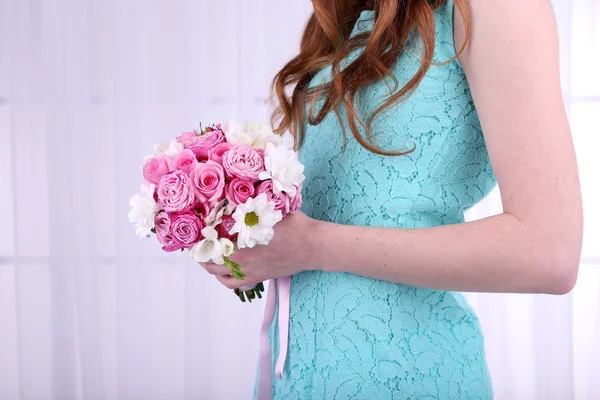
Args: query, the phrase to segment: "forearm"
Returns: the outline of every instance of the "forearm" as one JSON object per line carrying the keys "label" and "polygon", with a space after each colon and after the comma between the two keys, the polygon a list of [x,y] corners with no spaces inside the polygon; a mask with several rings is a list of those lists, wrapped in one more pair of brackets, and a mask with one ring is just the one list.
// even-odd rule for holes
{"label": "forearm", "polygon": [[414,286],[457,291],[534,293],[547,293],[560,294],[570,291],[574,283],[578,260],[574,260],[569,249],[568,237],[558,241],[546,236],[545,230],[529,227],[513,215],[506,213],[476,221],[458,224],[415,229],[366,227],[342,225],[318,221],[315,225],[315,248],[314,255],[317,268],[332,272],[348,272],[368,277]]}

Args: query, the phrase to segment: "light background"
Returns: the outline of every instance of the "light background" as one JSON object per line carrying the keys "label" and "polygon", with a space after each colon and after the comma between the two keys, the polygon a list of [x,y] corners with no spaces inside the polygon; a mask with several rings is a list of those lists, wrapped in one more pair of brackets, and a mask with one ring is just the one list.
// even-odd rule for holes
{"label": "light background", "polygon": [[[0,0],[0,399],[120,399],[125,400],[248,399],[253,386],[262,303],[244,306],[183,254],[162,254],[154,241],[139,241],[127,219],[128,199],[140,186],[140,159],[151,150],[151,145],[197,125],[198,121],[223,117],[264,118],[268,115],[264,102],[271,76],[297,49],[299,34],[311,8],[309,0]],[[573,293],[563,297],[489,294],[466,295],[480,316],[485,333],[488,358],[497,399],[600,399],[600,186],[598,181],[600,136],[597,119],[600,114],[600,2],[596,0],[554,0],[561,37],[563,87],[579,158],[585,205],[585,242],[579,283]],[[502,211],[497,191],[468,214],[471,219]]]}

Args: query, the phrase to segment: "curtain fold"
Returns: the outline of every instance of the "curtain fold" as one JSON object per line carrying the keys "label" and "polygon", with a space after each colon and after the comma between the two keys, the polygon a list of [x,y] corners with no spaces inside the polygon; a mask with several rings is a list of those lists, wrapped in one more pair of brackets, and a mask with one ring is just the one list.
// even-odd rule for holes
{"label": "curtain fold", "polygon": [[[269,115],[265,102],[271,77],[296,50],[311,2],[267,0],[246,1],[150,0],[0,0],[0,210],[4,210],[0,223],[0,400],[68,399],[133,400],[249,398],[254,384],[263,303],[242,304],[185,254],[164,254],[153,241],[138,240],[127,218],[129,197],[139,190],[141,161],[153,144],[197,126],[198,122],[230,117],[264,119]],[[600,248],[599,192],[594,183],[595,150],[600,144],[595,116],[600,112],[600,79],[588,68],[598,56],[588,49],[600,42],[600,9],[594,0],[555,0],[554,5],[561,34],[563,86],[576,140],[586,201],[586,244],[580,281],[572,294],[560,297],[469,293],[465,295],[479,314],[497,399],[594,399],[600,397],[600,343],[597,339],[600,326]],[[497,191],[467,215],[472,219],[502,212]]]}

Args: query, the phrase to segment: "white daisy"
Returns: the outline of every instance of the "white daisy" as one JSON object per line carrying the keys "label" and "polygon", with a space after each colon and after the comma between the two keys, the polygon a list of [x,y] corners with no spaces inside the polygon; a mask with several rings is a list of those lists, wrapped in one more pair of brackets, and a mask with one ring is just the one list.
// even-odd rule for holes
{"label": "white daisy", "polygon": [[274,133],[269,124],[265,122],[247,121],[241,123],[235,120],[222,122],[221,126],[225,134],[228,143],[234,145],[245,144],[258,149],[264,150],[268,142],[278,145],[282,143],[282,137],[279,135]]}
{"label": "white daisy", "polygon": [[238,233],[237,243],[238,248],[253,247],[257,244],[267,244],[272,238],[274,234],[274,225],[282,220],[282,214],[280,210],[275,210],[275,203],[267,200],[266,193],[262,193],[255,198],[249,198],[245,203],[239,204],[232,216],[236,222],[230,230],[230,233]]}
{"label": "white daisy", "polygon": [[305,178],[303,174],[304,166],[298,160],[297,153],[292,149],[284,145],[278,146],[268,143],[265,150],[265,170],[259,174],[259,179],[262,180],[272,179],[273,183],[273,192],[278,195],[281,191],[285,192],[291,197],[296,196],[297,187],[303,182]]}
{"label": "white daisy", "polygon": [[194,245],[190,250],[190,254],[196,262],[206,262],[211,261],[222,266],[224,263],[224,257],[228,257],[232,255],[234,250],[234,244],[228,239],[224,238],[218,239],[218,233],[213,227],[207,226],[201,231],[204,239]]}
{"label": "white daisy", "polygon": [[149,185],[142,184],[141,187],[140,192],[130,198],[130,202],[131,210],[128,215],[129,221],[136,224],[135,226],[137,235],[141,237],[149,237],[152,230],[155,226],[154,220],[160,209],[154,198],[155,185]]}

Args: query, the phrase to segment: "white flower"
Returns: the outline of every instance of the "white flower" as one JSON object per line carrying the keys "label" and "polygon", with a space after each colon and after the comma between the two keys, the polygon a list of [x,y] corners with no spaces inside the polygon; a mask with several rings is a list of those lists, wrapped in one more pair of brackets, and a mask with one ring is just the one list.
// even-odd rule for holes
{"label": "white flower", "polygon": [[181,152],[184,148],[183,144],[174,139],[169,140],[171,141],[153,145],[155,154],[162,153],[166,157],[173,159]]}
{"label": "white flower", "polygon": [[269,124],[264,122],[248,121],[241,123],[235,120],[222,122],[221,126],[229,143],[233,145],[246,144],[255,148],[264,150],[267,143],[272,143],[278,145],[282,143],[282,137],[273,132]]}
{"label": "white flower", "polygon": [[155,185],[152,184],[148,186],[144,184],[141,185],[140,193],[136,194],[130,198],[130,202],[131,210],[128,215],[129,221],[136,224],[136,234],[142,237],[149,237],[152,229],[155,227],[154,221],[155,217],[160,210],[159,206],[154,199]]}
{"label": "white flower", "polygon": [[194,245],[190,250],[190,254],[196,262],[206,262],[211,261],[222,266],[224,263],[224,257],[228,257],[232,255],[234,250],[234,244],[228,239],[224,238],[218,239],[218,233],[213,227],[207,226],[201,231],[204,239]]}
{"label": "white flower", "polygon": [[295,140],[292,134],[286,131],[282,136],[282,144],[286,147],[293,149],[295,142]]}
{"label": "white flower", "polygon": [[297,153],[292,149],[285,146],[275,146],[269,143],[266,147],[265,154],[265,170],[259,174],[259,179],[262,180],[272,179],[273,183],[273,192],[278,195],[281,191],[286,192],[291,198],[296,195],[297,187],[303,182],[305,177],[303,176],[304,166],[298,160]]}
{"label": "white flower", "polygon": [[232,241],[226,238],[222,238],[218,240],[220,245],[221,245],[222,251],[224,257],[230,257],[234,252],[234,245]]}
{"label": "white flower", "polygon": [[275,203],[272,201],[268,201],[265,193],[262,193],[255,198],[249,198],[245,203],[239,204],[232,216],[236,222],[230,230],[230,233],[239,233],[237,240],[238,248],[253,247],[257,244],[267,244],[272,238],[274,234],[274,225],[282,220],[282,214],[280,210],[275,210]]}

